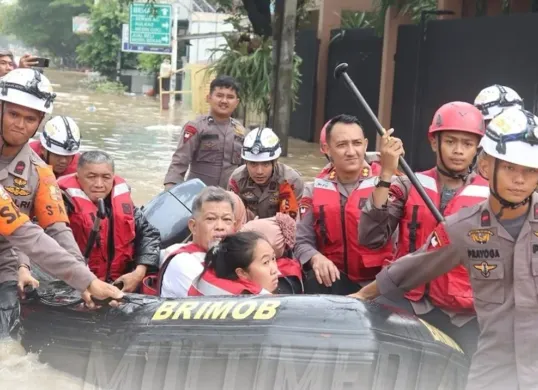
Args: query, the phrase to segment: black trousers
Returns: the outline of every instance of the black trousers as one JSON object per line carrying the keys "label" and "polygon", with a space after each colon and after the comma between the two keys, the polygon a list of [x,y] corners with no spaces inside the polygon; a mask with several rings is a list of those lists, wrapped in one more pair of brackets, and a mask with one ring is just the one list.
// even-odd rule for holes
{"label": "black trousers", "polygon": [[305,290],[305,294],[318,294],[341,295],[348,295],[356,292],[362,289],[360,285],[352,281],[344,274],[340,272],[340,279],[333,283],[331,287],[327,287],[324,285],[317,282],[314,271],[310,270],[307,273],[304,285]]}

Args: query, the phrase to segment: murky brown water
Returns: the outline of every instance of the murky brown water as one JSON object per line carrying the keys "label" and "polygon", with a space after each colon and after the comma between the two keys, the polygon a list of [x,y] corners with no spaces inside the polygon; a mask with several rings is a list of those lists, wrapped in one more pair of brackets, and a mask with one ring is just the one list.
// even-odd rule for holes
{"label": "murky brown water", "polygon": [[[55,104],[54,115],[69,115],[74,118],[80,127],[83,135],[82,149],[86,150],[99,148],[111,153],[115,160],[117,173],[126,179],[133,189],[133,197],[136,204],[141,205],[147,202],[161,191],[164,176],[177,143],[181,127],[192,116],[178,108],[172,111],[160,113],[158,103],[154,98],[108,95],[93,93],[79,86],[78,81],[86,76],[78,73],[47,70],[46,74],[56,86],[54,89],[58,96]],[[82,380],[53,369],[39,362],[37,354],[26,354],[19,343],[11,341],[0,341],[0,389],[33,390],[65,390],[84,389],[88,387]],[[311,180],[326,163],[325,158],[319,154],[319,146],[290,138],[288,157],[281,160],[300,171],[306,180]]]}
{"label": "murky brown water", "polygon": [[[55,103],[54,114],[72,116],[80,126],[83,138],[82,145],[83,150],[99,148],[111,153],[115,159],[117,173],[126,179],[133,189],[133,197],[136,204],[140,205],[146,203],[161,191],[163,180],[178,141],[181,126],[188,120],[192,118],[192,114],[182,111],[180,107],[173,111],[160,113],[157,99],[141,96],[123,96],[96,94],[80,87],[77,82],[85,76],[79,73],[48,70],[46,74],[55,85],[58,96]],[[290,165],[303,174],[306,180],[311,180],[327,162],[320,153],[318,145],[290,138],[288,156],[281,161]]]}

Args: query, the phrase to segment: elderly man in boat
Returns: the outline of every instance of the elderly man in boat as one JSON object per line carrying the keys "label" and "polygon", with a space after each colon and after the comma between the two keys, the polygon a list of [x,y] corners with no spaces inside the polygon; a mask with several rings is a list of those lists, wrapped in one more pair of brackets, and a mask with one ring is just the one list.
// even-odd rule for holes
{"label": "elderly man in boat", "polygon": [[[166,257],[161,266],[157,283],[155,294],[163,297],[174,298],[180,298],[188,296],[192,286],[199,278],[204,271],[207,262],[206,253],[223,239],[239,230],[242,225],[237,223],[237,219],[245,215],[245,207],[240,198],[232,192],[226,191],[221,188],[211,186],[203,189],[193,202],[192,216],[189,222],[189,228],[192,234],[192,241],[188,243],[178,244],[167,250]],[[301,276],[300,265],[294,263],[292,259],[285,261],[279,257],[284,257],[284,249],[278,250],[285,242],[281,234],[270,233],[282,229],[274,217],[272,221],[268,221],[266,226],[265,237],[279,252],[278,274],[279,286],[286,286],[286,292],[300,292],[301,289],[293,279]],[[217,274],[212,283],[221,293],[233,295],[236,290],[227,278],[220,278]],[[281,218],[286,218],[294,224],[293,219],[286,215]],[[248,229],[257,230],[260,228],[256,226]],[[274,244],[279,241],[279,245]],[[245,247],[245,252],[249,248]]]}
{"label": "elderly man in boat", "polygon": [[[64,196],[71,228],[80,249],[84,254],[90,268],[101,280],[116,284],[125,292],[133,292],[138,290],[147,272],[156,271],[159,263],[160,239],[160,232],[150,224],[142,212],[134,204],[130,194],[130,188],[122,177],[115,174],[114,161],[108,154],[102,151],[86,151],[80,157],[76,173],[61,177],[58,182]],[[104,215],[100,215],[99,202],[102,198],[104,202]],[[96,218],[101,220],[98,232],[94,227]],[[92,236],[92,230],[96,231]]]}

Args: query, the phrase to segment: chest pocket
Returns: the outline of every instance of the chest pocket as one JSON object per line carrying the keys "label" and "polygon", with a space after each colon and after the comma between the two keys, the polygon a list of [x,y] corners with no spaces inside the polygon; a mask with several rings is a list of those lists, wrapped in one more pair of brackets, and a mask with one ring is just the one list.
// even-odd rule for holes
{"label": "chest pocket", "polygon": [[202,134],[200,138],[200,146],[197,152],[197,156],[196,161],[213,163],[222,160],[222,152],[220,151],[221,147],[221,141],[218,134]]}
{"label": "chest pocket", "polygon": [[[480,260],[471,257],[469,260],[470,267],[469,271],[475,300],[475,305],[480,301],[488,303],[495,303],[500,304],[505,302],[505,296],[504,265],[501,261],[489,260],[486,259]],[[475,249],[478,251],[487,249]],[[497,251],[495,248],[490,251]],[[473,257],[477,256],[469,256]]]}
{"label": "chest pocket", "polygon": [[241,154],[244,138],[238,135],[234,135],[233,147],[232,154],[231,163],[234,165],[241,165],[242,161]]}

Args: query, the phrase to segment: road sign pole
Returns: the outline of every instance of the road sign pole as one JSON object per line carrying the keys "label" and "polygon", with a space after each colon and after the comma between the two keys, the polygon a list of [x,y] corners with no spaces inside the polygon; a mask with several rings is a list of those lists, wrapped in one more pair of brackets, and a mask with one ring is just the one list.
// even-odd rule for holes
{"label": "road sign pole", "polygon": [[[171,60],[173,72],[170,82],[170,92],[176,91],[176,79],[177,75],[176,70],[177,70],[178,50],[177,33],[178,35],[178,23],[179,13],[178,4],[174,3],[173,6],[172,32],[172,58]],[[170,98],[171,100],[170,102],[172,109],[175,105],[175,100],[176,98],[175,93],[171,93]]]}

